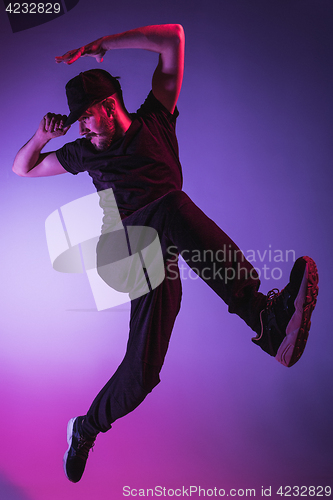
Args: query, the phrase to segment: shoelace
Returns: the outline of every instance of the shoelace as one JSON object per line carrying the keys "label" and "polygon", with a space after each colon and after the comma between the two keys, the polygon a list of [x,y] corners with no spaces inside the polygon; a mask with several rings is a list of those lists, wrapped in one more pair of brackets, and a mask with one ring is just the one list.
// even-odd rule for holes
{"label": "shoelace", "polygon": [[274,300],[280,293],[279,289],[275,288],[271,290],[267,293],[267,306],[265,307],[269,307],[272,303]]}
{"label": "shoelace", "polygon": [[75,452],[76,455],[86,460],[88,457],[88,455],[91,448],[93,452],[93,448],[95,444],[95,439],[85,439],[84,437],[80,436],[78,443],[77,449]]}

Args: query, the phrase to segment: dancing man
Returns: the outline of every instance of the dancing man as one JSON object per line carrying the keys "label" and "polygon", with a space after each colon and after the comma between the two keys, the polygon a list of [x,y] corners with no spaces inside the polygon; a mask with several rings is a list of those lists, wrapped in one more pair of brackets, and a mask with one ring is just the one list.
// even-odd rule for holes
{"label": "dancing man", "polygon": [[[202,212],[182,190],[182,175],[175,129],[178,112],[176,105],[182,83],[184,63],[184,32],[180,24],[148,26],[101,38],[55,59],[59,63],[71,64],[81,57],[89,55],[101,63],[106,52],[115,49],[145,49],[159,54],[158,63],[152,78],[152,88],[143,104],[136,113],[130,114],[125,107],[119,80],[100,68],[80,73],[66,84],[66,91],[70,112],[68,117],[52,113],[44,115],[35,134],[18,153],[14,161],[13,169],[16,174],[27,177],[51,176],[68,172],[75,175],[84,171],[88,171],[101,198],[101,205],[107,215],[108,199],[102,195],[112,188],[124,229],[131,226],[150,227],[158,233],[166,276],[161,284],[139,297],[132,295],[129,338],[125,357],[115,373],[98,394],[86,414],[69,420],[67,431],[68,448],[64,457],[65,472],[69,480],[77,483],[82,477],[90,449],[94,444],[97,434],[108,431],[114,421],[135,409],[160,381],[159,374],[163,364],[174,323],[180,307],[181,285],[175,252],[186,254],[188,265],[227,303],[229,312],[238,314],[255,333],[252,341],[285,366],[291,366],[298,361],[304,350],[309,331],[311,314],[315,305],[318,291],[318,276],[315,262],[308,257],[297,258],[290,275],[290,281],[281,292],[273,291],[266,296],[258,292],[260,283],[256,272],[232,240],[210,219]],[[108,278],[102,271],[107,263],[112,261],[113,235],[108,229],[108,221],[106,216],[97,250],[98,269],[102,278],[108,283]],[[51,139],[65,135],[71,125],[78,120],[81,138],[53,152],[42,153],[43,148]],[[211,260],[196,258],[209,252]],[[220,259],[223,248],[227,250]]]}

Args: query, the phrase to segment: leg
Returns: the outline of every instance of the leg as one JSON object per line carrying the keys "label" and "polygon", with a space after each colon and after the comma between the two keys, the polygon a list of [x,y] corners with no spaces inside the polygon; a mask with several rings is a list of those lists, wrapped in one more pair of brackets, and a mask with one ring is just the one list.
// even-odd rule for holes
{"label": "leg", "polygon": [[243,319],[257,334],[253,341],[285,366],[291,366],[299,360],[304,350],[311,323],[310,318],[316,303],[318,291],[318,273],[314,261],[308,257],[303,257],[297,260],[293,267],[288,285],[272,299],[271,291],[267,297],[258,292],[259,280],[254,268],[245,259],[242,253],[232,240],[192,202],[186,194],[180,191],[173,191],[143,209],[146,217],[146,224],[159,230],[156,220],[163,221],[163,227],[169,239],[177,250],[183,255],[189,265],[227,304],[230,312],[235,313]]}
{"label": "leg", "polygon": [[[81,479],[89,452],[94,443],[97,434],[109,430],[114,421],[132,411],[137,407],[160,381],[159,376],[167,350],[174,322],[179,311],[181,299],[181,284],[179,276],[177,280],[165,279],[161,285],[147,294],[132,301],[131,306],[130,331],[126,354],[122,362],[115,373],[96,397],[85,417],[78,417],[69,421],[67,433],[68,448],[64,457],[64,467],[67,478],[73,482],[77,482]],[[178,266],[174,262],[173,271],[179,275]]]}
{"label": "leg", "polygon": [[87,413],[83,427],[85,433],[95,435],[99,432],[105,432],[110,429],[113,422],[135,409],[160,381],[159,376],[167,350],[173,326],[180,307],[181,295],[181,285],[179,277],[177,280],[165,279],[161,285],[147,294],[132,301],[131,306],[130,331],[125,357],[113,376],[96,397]]}
{"label": "leg", "polygon": [[[253,267],[245,258],[241,251],[231,239],[209,218],[200,210],[183,191],[172,191],[126,218],[123,222],[125,226],[138,225],[152,227],[158,232],[164,254],[169,251],[170,266],[177,260],[177,253],[181,253],[188,264],[224,301],[229,306],[229,312],[238,314],[257,334],[260,330],[260,312],[265,306],[267,298],[257,291],[260,284],[257,273]],[[108,249],[113,238],[112,233],[103,235],[102,247]],[[101,258],[102,265],[107,265],[109,256],[106,251],[104,258]],[[176,256],[174,260],[171,255]],[[103,278],[107,282],[107,277]]]}
{"label": "leg", "polygon": [[[283,365],[289,367],[295,364],[300,358],[305,348],[311,323],[311,315],[316,303],[318,292],[318,274],[315,262],[310,257],[300,257],[294,264],[288,285],[278,294],[269,292],[268,298],[258,292],[259,284],[257,273],[230,238],[193,203],[184,193],[174,192],[165,197],[168,204],[177,206],[177,213],[168,225],[170,240],[174,242],[181,253],[186,252],[187,262],[229,306],[229,312],[237,313],[257,334],[253,341]],[[204,255],[209,255],[209,263]]]}

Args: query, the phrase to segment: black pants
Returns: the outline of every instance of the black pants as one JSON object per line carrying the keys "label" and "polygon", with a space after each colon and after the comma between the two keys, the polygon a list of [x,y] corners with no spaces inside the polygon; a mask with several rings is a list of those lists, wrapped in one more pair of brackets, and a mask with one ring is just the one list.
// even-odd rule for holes
{"label": "black pants", "polygon": [[[165,266],[165,278],[159,286],[148,293],[131,301],[130,331],[125,357],[114,374],[94,400],[84,422],[84,432],[94,435],[109,430],[114,421],[135,409],[160,381],[159,374],[163,364],[175,320],[180,308],[181,296],[181,285],[175,253],[177,248],[189,265],[224,301],[228,306],[229,312],[236,313],[258,334],[260,327],[260,311],[265,307],[266,297],[258,292],[260,282],[254,269],[231,239],[189,199],[183,191],[173,191],[137,211],[123,220],[124,226],[148,226],[154,228],[159,235]],[[107,259],[106,253],[111,251],[107,243],[112,234],[103,236],[103,243],[98,250],[100,260]]]}

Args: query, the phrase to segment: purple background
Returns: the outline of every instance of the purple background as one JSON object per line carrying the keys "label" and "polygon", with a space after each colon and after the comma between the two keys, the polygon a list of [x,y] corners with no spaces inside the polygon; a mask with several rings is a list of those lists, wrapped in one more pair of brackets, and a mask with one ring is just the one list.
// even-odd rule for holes
{"label": "purple background", "polygon": [[[131,1],[81,0],[71,12],[45,25],[13,34],[4,11],[1,15],[1,214],[1,348],[0,352],[1,418],[0,497],[6,500],[121,500],[123,485],[133,488],[199,486],[203,488],[256,488],[259,497],[261,486],[332,485],[332,262],[332,0],[205,0]],[[62,470],[62,457],[66,448],[65,431],[68,419],[86,411],[95,395],[115,370],[124,353],[127,337],[128,305],[97,313],[86,276],[60,274],[51,269],[43,226],[48,215],[62,205],[94,191],[88,175],[33,179],[18,178],[10,170],[16,151],[32,136],[46,111],[67,113],[64,85],[74,75],[98,64],[86,57],[70,67],[54,64],[54,57],[101,36],[147,24],[181,22],[186,33],[186,61],[184,82],[179,101],[178,135],[185,180],[183,190],[245,250],[295,250],[296,256],[309,254],[316,260],[321,275],[319,299],[306,352],[298,364],[287,370],[251,343],[252,332],[235,316],[229,315],[226,307],[205,284],[186,275],[182,309],[178,318],[159,385],[136,411],[116,423],[108,434],[99,436],[82,481],[75,486],[68,482]],[[120,76],[128,111],[136,110],[149,91],[157,54],[129,49],[106,54],[102,67]],[[255,267],[281,267],[282,279],[263,279],[262,292],[285,286],[292,262],[270,263],[267,254],[264,262],[254,262]],[[75,124],[65,138],[54,140],[49,149],[56,149],[79,134]]]}

